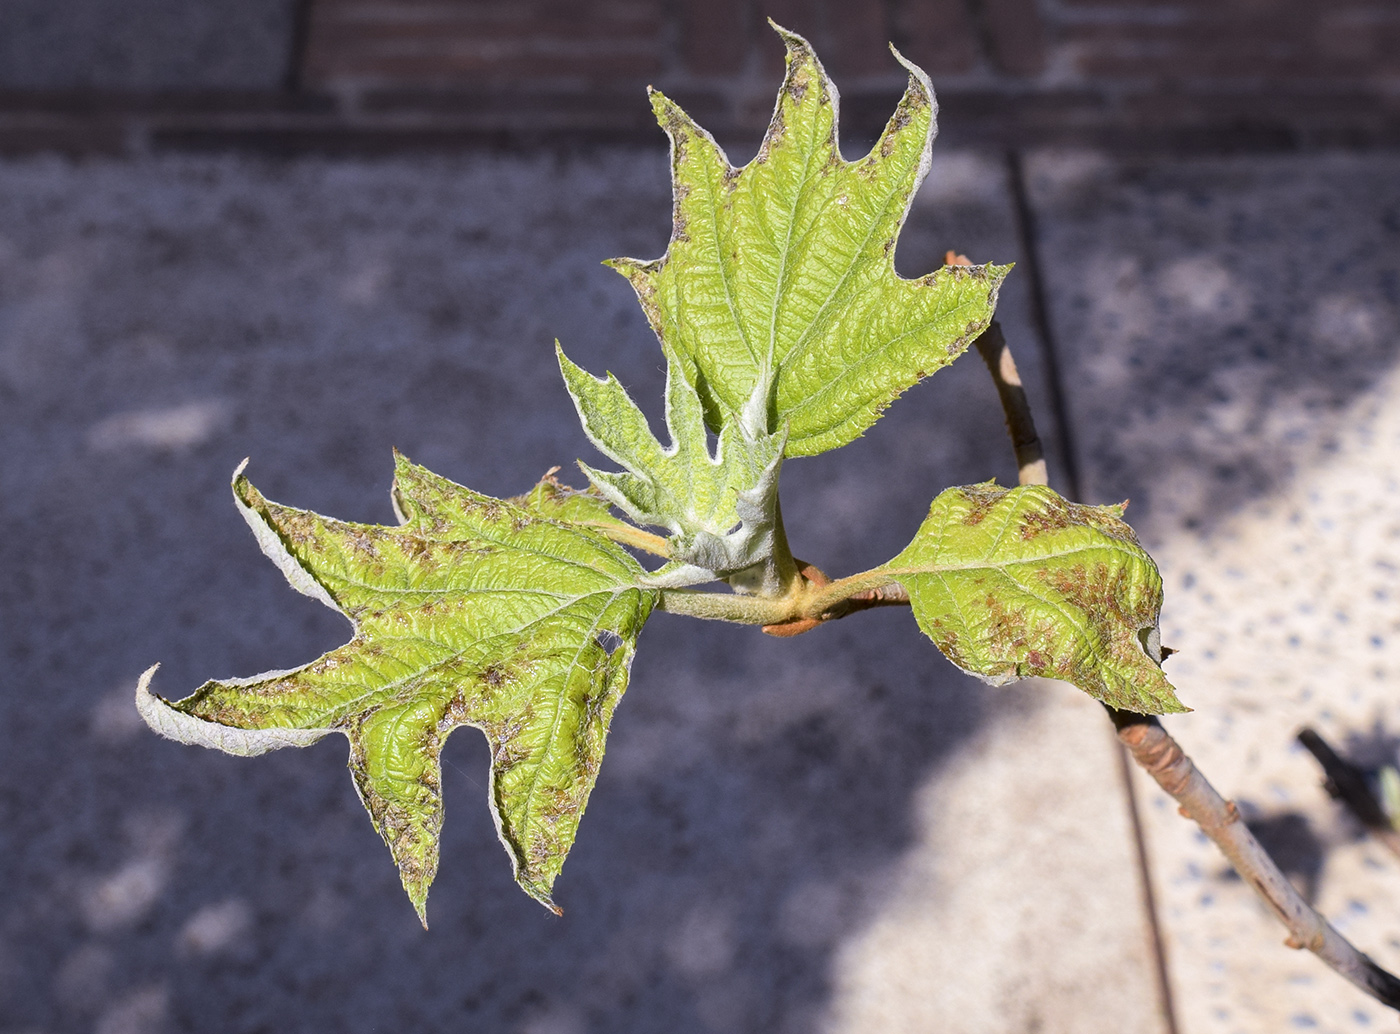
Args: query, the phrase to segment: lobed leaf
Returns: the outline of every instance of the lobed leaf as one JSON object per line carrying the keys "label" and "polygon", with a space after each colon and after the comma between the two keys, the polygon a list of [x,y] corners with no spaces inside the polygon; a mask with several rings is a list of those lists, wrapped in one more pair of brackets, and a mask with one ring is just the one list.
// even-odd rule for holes
{"label": "lobed leaf", "polygon": [[771,555],[777,508],[777,482],[783,454],[783,435],[765,434],[752,439],[737,422],[727,422],[720,431],[715,452],[711,453],[701,405],[688,362],[667,350],[668,364],[665,411],[671,445],[664,448],[651,432],[644,416],[614,376],[599,381],[574,364],[559,350],[557,359],[587,435],[603,453],[627,469],[620,473],[604,472],[579,464],[595,487],[636,522],[666,528],[673,537],[669,553],[678,562],[668,585],[725,578],[761,563]]}
{"label": "lobed leaf", "polygon": [[1044,485],[1003,489],[990,482],[943,491],[935,500],[913,543],[880,570],[907,589],[920,627],[955,665],[995,685],[1032,675],[1063,679],[1112,706],[1144,713],[1185,712],[1155,657],[1162,588],[1158,570],[1121,518],[1123,507],[1094,507],[1070,503]]}
{"label": "lobed leaf", "polygon": [[626,523],[611,514],[612,502],[594,488],[579,490],[563,484],[554,477],[557,467],[550,470],[529,492],[510,498],[508,502],[543,517],[600,529],[614,529],[627,527]]}
{"label": "lobed leaf", "polygon": [[638,586],[644,572],[631,556],[588,524],[564,519],[564,513],[607,521],[606,504],[549,484],[538,488],[520,504],[484,497],[397,457],[393,499],[403,524],[396,528],[342,522],[268,501],[238,472],[233,485],[235,500],[263,547],[296,587],[346,614],[355,629],[351,641],[304,667],[245,679],[208,682],[183,700],[170,704],[149,694],[150,671],[138,689],[138,708],[154,730],[175,739],[244,754],[311,742],[332,731],[347,735],[355,787],[392,854],[420,919],[436,869],[442,816],[440,749],[453,729],[468,724],[484,731],[491,749],[489,804],[521,888],[553,910],[550,891],[570,848],[600,763],[612,713],[626,685],[636,639],[656,600],[657,591]]}
{"label": "lobed leaf", "polygon": [[852,163],[841,158],[837,137],[838,94],[806,40],[775,25],[787,48],[787,71],[769,128],[756,159],[737,170],[713,138],[659,91],[651,94],[655,114],[671,140],[674,197],[673,232],[666,255],[656,260],[615,259],[611,264],[629,278],[663,347],[690,362],[709,427],[718,430],[738,422],[752,442],[785,430],[787,455],[812,455],[848,443],[865,431],[898,394],[958,356],[989,323],[1000,284],[1009,267],[954,265],[915,280],[904,280],[894,270],[894,249],[914,194],[928,170],[937,109],[929,78],[895,52],[909,74],[908,87],[879,140],[866,156]]}

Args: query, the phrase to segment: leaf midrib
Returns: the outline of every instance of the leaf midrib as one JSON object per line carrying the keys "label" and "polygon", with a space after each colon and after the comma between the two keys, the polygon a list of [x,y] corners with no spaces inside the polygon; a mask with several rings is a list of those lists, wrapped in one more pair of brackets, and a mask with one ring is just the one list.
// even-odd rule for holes
{"label": "leaf midrib", "polygon": [[[455,648],[450,644],[421,636],[378,636],[375,641],[387,643],[416,642],[429,643],[448,650],[449,656],[414,670],[374,688],[358,693],[335,707],[343,713],[328,726],[345,733],[339,725],[347,716],[364,710],[369,706],[364,703],[371,698],[386,694],[392,698],[395,691],[410,681],[423,678],[426,674],[460,659],[468,650],[504,638],[521,638],[525,631],[595,596],[606,595],[609,601],[601,608],[592,628],[596,628],[603,614],[625,593],[634,590],[643,594],[656,591],[637,587],[626,587],[610,592],[597,591],[571,598],[562,605],[542,614],[533,616],[517,626],[496,631],[473,640],[464,648]],[[297,677],[324,658],[319,658],[272,680],[254,685],[264,685]],[[337,650],[354,646],[353,640]],[[298,725],[280,728],[300,729],[305,727]],[[359,636],[359,622],[355,626],[355,636]],[[323,728],[324,724],[306,727]]]}

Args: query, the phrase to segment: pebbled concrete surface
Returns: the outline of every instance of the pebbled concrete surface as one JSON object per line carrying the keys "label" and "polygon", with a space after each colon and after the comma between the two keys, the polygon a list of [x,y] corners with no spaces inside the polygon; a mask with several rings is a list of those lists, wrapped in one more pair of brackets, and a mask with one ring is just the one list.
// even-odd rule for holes
{"label": "pebbled concrete surface", "polygon": [[[1116,749],[1094,704],[1056,683],[990,690],[950,669],[902,614],[865,614],[790,642],[659,615],[648,629],[578,843],[556,890],[567,915],[555,920],[514,888],[484,805],[485,748],[469,731],[449,743],[444,858],[424,935],[351,788],[338,740],[246,761],[155,740],[128,702],[139,670],[160,659],[157,689],[175,697],[206,678],[298,664],[345,638],[342,620],[285,587],[229,504],[226,478],[241,458],[270,497],[348,518],[388,521],[389,447],[488,493],[509,494],[588,450],[549,358],[556,335],[586,368],[616,371],[655,416],[663,380],[658,353],[625,282],[596,263],[611,254],[658,255],[669,223],[665,166],[656,151],[345,161],[204,157],[0,162],[0,512],[8,532],[0,546],[0,1032],[498,1031],[537,1034],[740,1032],[1170,1032],[1161,1013]],[[1400,967],[1400,868],[1337,812],[1291,735],[1306,721],[1371,764],[1394,756],[1397,532],[1400,159],[1329,155],[1134,164],[1090,153],[1044,153],[1027,162],[1084,490],[1090,501],[1121,500],[1167,576],[1168,670],[1197,712],[1170,725],[1326,912],[1379,961]],[[1280,947],[1281,934],[1154,788],[1139,784],[1179,1032],[1372,1031],[1392,1021],[1309,958]],[[836,573],[878,563],[903,546],[941,486],[1014,474],[986,374],[969,358],[915,390],[855,446],[785,468],[785,507],[796,552]],[[940,155],[897,254],[906,275],[926,271],[950,247],[995,261],[1018,257],[1010,194],[1001,162],[956,151]],[[1043,373],[1018,272],[1004,295],[1003,319],[1047,426]]]}
{"label": "pebbled concrete surface", "polygon": [[[0,516],[0,644],[0,1029],[4,1034],[477,1030],[539,1034],[969,1030],[1162,1033],[1127,814],[1108,730],[1092,705],[1064,687],[1029,684],[992,692],[943,663],[906,614],[869,613],[790,642],[660,615],[647,630],[594,797],[556,894],[567,914],[557,920],[515,889],[484,804],[485,746],[468,731],[446,749],[447,823],[429,933],[421,931],[351,787],[338,740],[246,761],[160,741],[143,730],[129,703],[137,673],[159,659],[158,691],[177,697],[204,679],[295,665],[344,640],[342,619],[288,589],[257,550],[227,496],[227,478],[242,456],[269,497],[352,519],[389,521],[390,448],[492,494],[518,493],[549,467],[589,453],[550,358],[555,335],[586,368],[615,370],[655,414],[663,381],[658,352],[625,282],[597,263],[610,254],[658,255],[670,221],[661,147],[642,153],[281,162],[229,157],[156,157],[127,162],[40,159],[0,163]],[[859,444],[785,470],[786,507],[796,552],[835,573],[881,562],[907,543],[933,494],[947,484],[1014,476],[991,385],[973,358],[913,391]],[[973,154],[943,156],[897,256],[906,274],[928,270],[950,246],[980,258],[1015,258],[1016,238],[1002,165]],[[1002,313],[1034,393],[1044,401],[1021,282],[1011,282]]]}
{"label": "pebbled concrete surface", "polygon": [[[1172,162],[1151,168],[1084,153],[1044,153],[1030,164],[1074,426],[1091,501],[1133,499],[1128,515],[1161,565],[1167,589],[1162,640],[1183,651],[1165,666],[1195,713],[1165,722],[1222,792],[1237,799],[1245,816],[1297,884],[1350,939],[1394,972],[1400,965],[1400,861],[1369,838],[1319,789],[1320,770],[1293,738],[1307,724],[1365,765],[1397,762],[1400,676],[1394,657],[1400,620],[1400,155],[1326,155]],[[1359,1032],[1393,1027],[1395,1017],[1303,955],[1280,948],[1281,930],[1157,789],[1139,779],[1180,1027],[1191,1034],[1302,1030]]]}

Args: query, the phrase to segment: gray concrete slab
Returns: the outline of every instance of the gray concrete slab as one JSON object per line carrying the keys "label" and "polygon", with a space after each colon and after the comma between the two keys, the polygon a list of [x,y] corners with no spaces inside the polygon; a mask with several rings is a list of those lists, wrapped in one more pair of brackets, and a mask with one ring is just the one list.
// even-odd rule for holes
{"label": "gray concrete slab", "polygon": [[[1089,153],[1045,153],[1029,164],[1087,494],[1095,501],[1133,498],[1128,514],[1161,564],[1166,582],[1163,641],[1183,651],[1166,666],[1194,713],[1166,723],[1225,795],[1232,796],[1296,882],[1356,943],[1393,971],[1400,967],[1400,863],[1368,839],[1319,789],[1319,770],[1292,738],[1307,723],[1369,764],[1395,760],[1400,687],[1392,646],[1400,632],[1400,422],[1400,156],[1324,155],[1128,164]],[[1280,947],[1281,931],[1214,851],[1144,779],[1147,822],[1181,1028],[1185,1032],[1365,1031],[1394,1023],[1393,1016],[1301,954]]]}
{"label": "gray concrete slab", "polygon": [[[0,621],[5,660],[0,715],[0,1031],[497,1031],[533,1034],[929,1030],[1161,1032],[1125,810],[1107,734],[1093,707],[1061,687],[1028,685],[992,692],[943,663],[905,613],[871,612],[789,642],[660,615],[648,629],[577,846],[555,891],[567,914],[557,920],[515,889],[484,804],[485,745],[466,731],[446,748],[447,826],[427,934],[418,927],[387,856],[354,797],[339,740],[247,761],[157,740],[136,722],[128,701],[138,672],[161,660],[157,690],[176,697],[206,679],[299,664],[345,638],[343,620],[289,589],[256,549],[228,496],[227,477],[241,458],[270,497],[350,519],[389,521],[390,447],[484,492],[515,494],[548,468],[589,454],[550,356],[556,335],[587,369],[614,369],[655,414],[663,380],[658,350],[624,281],[597,263],[612,254],[658,255],[670,221],[661,147],[643,154],[280,162],[214,157],[0,163],[0,511],[4,520]],[[857,445],[785,470],[785,507],[796,552],[838,574],[883,561],[904,545],[942,486],[1014,475],[987,375],[971,357],[915,390]],[[941,158],[898,255],[905,272],[924,272],[950,246],[987,260],[1015,257],[1015,238],[1001,165],[969,154]],[[1022,287],[1013,280],[1004,312],[1037,396]]]}

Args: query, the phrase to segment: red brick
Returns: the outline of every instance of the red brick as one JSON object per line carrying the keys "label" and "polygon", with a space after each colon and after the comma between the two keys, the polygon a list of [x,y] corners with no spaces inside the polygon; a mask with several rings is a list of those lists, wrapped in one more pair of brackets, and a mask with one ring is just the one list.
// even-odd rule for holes
{"label": "red brick", "polygon": [[620,48],[637,48],[656,49],[657,33],[572,33],[565,31],[521,33],[499,26],[483,26],[464,29],[459,26],[428,23],[418,24],[354,22],[324,24],[320,27],[314,43],[337,51],[347,46],[375,47],[379,45],[393,48],[415,40],[427,47],[462,47],[497,50],[528,49],[553,41],[575,46],[593,46],[604,52]]}
{"label": "red brick", "polygon": [[603,63],[595,56],[542,53],[510,59],[494,59],[468,53],[380,55],[369,57],[344,70],[331,69],[330,81],[350,80],[380,83],[456,86],[466,83],[529,82],[565,78],[607,82],[626,81],[643,81],[656,75],[660,63],[651,55],[635,59],[618,58]]}
{"label": "red brick", "polygon": [[1014,76],[1034,76],[1043,71],[1045,64],[1044,29],[1036,0],[983,0],[983,7],[994,63],[999,70]]}
{"label": "red brick", "polygon": [[322,62],[308,69],[308,80],[321,88],[344,83],[372,83],[384,86],[411,86],[453,89],[489,84],[516,83],[531,85],[544,81],[579,80],[597,84],[648,82],[658,77],[660,62],[653,56],[621,56],[602,61],[595,55],[583,56],[548,52],[502,58],[468,53],[417,54],[413,53],[367,55],[351,63]]}
{"label": "red brick", "polygon": [[512,4],[466,0],[317,0],[312,10],[306,61],[307,80],[321,85],[348,80],[446,84],[580,75],[595,80],[656,75],[660,70],[662,23],[657,0],[525,0]]}
{"label": "red brick", "polygon": [[1096,13],[1106,14],[1115,10],[1130,12],[1137,18],[1148,12],[1159,17],[1170,17],[1185,13],[1204,11],[1224,13],[1233,12],[1265,18],[1273,17],[1281,10],[1294,6],[1317,10],[1325,7],[1329,11],[1352,11],[1393,12],[1395,8],[1394,0],[1057,0],[1063,7],[1074,10],[1096,9]]}
{"label": "red brick", "polygon": [[461,31],[484,31],[492,28],[522,36],[565,33],[598,36],[613,34],[657,33],[662,25],[659,11],[633,6],[616,9],[601,8],[582,18],[569,11],[484,9],[472,4],[370,2],[334,3],[321,0],[312,11],[312,32],[327,24],[408,25],[454,27]]}
{"label": "red brick", "polygon": [[[761,12],[811,39],[839,84],[858,90],[898,75],[884,47],[891,36],[907,55],[937,77],[975,70],[983,44],[991,73],[1000,78],[1034,79],[1045,71],[1047,38],[1067,47],[1089,83],[1184,84],[1218,81],[1262,83],[1272,78],[1374,89],[1378,81],[1400,75],[1400,0],[762,0],[415,0],[313,0],[305,70],[311,84],[357,81],[450,89],[574,76],[600,87],[608,82],[633,83],[638,77],[666,77],[669,55],[676,54],[691,89],[725,89],[757,63],[765,83],[781,75],[781,46],[762,25]],[[983,34],[979,39],[969,12],[980,3]]]}
{"label": "red brick", "polygon": [[979,50],[965,0],[903,0],[895,10],[893,26],[896,44],[906,56],[932,75],[966,73],[976,66]]}
{"label": "red brick", "polygon": [[757,41],[756,55],[760,79],[765,83],[778,83],[783,73],[783,49],[781,43],[768,29],[763,19],[770,18],[778,24],[803,36],[813,43],[825,67],[835,75],[836,69],[826,48],[822,31],[823,13],[823,0],[764,0],[758,6],[762,16],[759,23],[763,26]]}
{"label": "red brick", "polygon": [[[837,79],[893,72],[887,49],[892,33],[887,20],[885,0],[764,0],[760,8],[778,24],[802,35],[813,44],[829,72]],[[760,62],[764,75],[780,74],[781,51],[763,46],[760,40]]]}
{"label": "red brick", "polygon": [[895,72],[898,68],[887,48],[892,34],[885,18],[885,6],[882,0],[828,0],[824,42],[831,56],[832,67],[847,75],[863,75]]}
{"label": "red brick", "polygon": [[1269,19],[1250,16],[1232,6],[1167,23],[1087,22],[1062,26],[1062,37],[1078,49],[1080,69],[1091,76],[1188,78],[1353,77],[1394,68],[1395,40],[1400,20],[1327,11],[1297,1],[1280,4]]}
{"label": "red brick", "polygon": [[356,9],[387,13],[397,11],[434,11],[442,14],[510,21],[528,21],[540,16],[569,20],[580,23],[600,18],[616,20],[631,17],[654,17],[659,7],[654,0],[313,0],[313,9],[318,12]]}
{"label": "red brick", "polygon": [[825,5],[823,0],[763,0],[758,5],[761,19],[771,19],[783,27],[800,34],[809,39],[814,39],[821,27]]}
{"label": "red brick", "polygon": [[696,74],[735,74],[744,68],[752,43],[752,20],[748,0],[685,0],[681,21],[681,47],[686,70]]}

